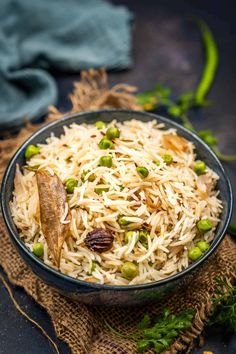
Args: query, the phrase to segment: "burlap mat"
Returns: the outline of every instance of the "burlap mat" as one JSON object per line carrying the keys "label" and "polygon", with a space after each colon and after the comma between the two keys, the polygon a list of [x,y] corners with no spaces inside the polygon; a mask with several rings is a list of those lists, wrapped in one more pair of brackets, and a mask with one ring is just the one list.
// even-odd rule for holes
{"label": "burlap mat", "polygon": [[[68,299],[61,295],[34,275],[20,257],[10,241],[1,216],[0,223],[0,263],[7,274],[10,281],[14,284],[23,287],[28,294],[33,297],[35,301],[45,308],[52,320],[57,336],[68,344],[72,352],[78,354],[86,353],[97,354],[131,354],[137,352],[135,342],[121,338],[107,330],[104,324],[104,320],[108,321],[110,325],[125,333],[132,333],[137,323],[147,311],[151,314],[160,314],[165,307],[169,307],[174,313],[189,308],[193,308],[197,310],[192,327],[180,336],[166,353],[177,353],[181,351],[186,353],[192,348],[194,341],[202,332],[206,322],[211,314],[212,310],[211,300],[216,287],[215,280],[217,276],[225,276],[233,283],[236,270],[236,246],[229,236],[226,236],[218,250],[208,261],[194,278],[187,280],[184,289],[180,287],[167,298],[156,304],[138,308],[120,309],[101,307],[97,308],[77,303]],[[91,71],[82,73],[81,81],[75,84],[75,89],[70,97],[72,104],[72,112],[108,107],[140,109],[132,93],[136,89],[126,85],[117,85],[109,90],[105,71]],[[41,126],[28,124],[19,134],[16,138],[0,141],[0,174],[4,171],[7,162],[15,149],[34,131]],[[52,106],[47,121],[59,118],[63,115]],[[150,349],[147,353],[153,353]]]}

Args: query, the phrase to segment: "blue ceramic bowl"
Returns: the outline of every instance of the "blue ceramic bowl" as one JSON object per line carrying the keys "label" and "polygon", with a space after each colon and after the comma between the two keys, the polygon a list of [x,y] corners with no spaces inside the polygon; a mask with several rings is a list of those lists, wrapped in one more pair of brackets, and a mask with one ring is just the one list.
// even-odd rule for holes
{"label": "blue ceramic bowl", "polygon": [[[199,269],[208,258],[216,249],[224,237],[231,216],[232,208],[232,193],[230,183],[221,164],[215,155],[207,145],[195,135],[181,126],[169,120],[159,116],[142,112],[123,110],[103,110],[98,111],[76,114],[68,116],[58,121],[48,124],[31,136],[18,150],[10,161],[4,176],[2,184],[2,196],[1,200],[3,216],[12,241],[21,256],[29,267],[41,278],[46,282],[67,296],[71,297],[85,303],[100,305],[118,305],[126,306],[135,305],[157,300],[174,289],[177,284],[180,285],[190,276],[194,276],[194,272]],[[167,128],[173,128],[177,129],[178,134],[195,143],[198,158],[204,160],[208,166],[212,168],[220,177],[217,187],[220,192],[220,197],[223,202],[223,210],[221,216],[221,220],[218,226],[214,240],[210,248],[200,259],[193,263],[186,269],[178,273],[163,280],[140,285],[128,286],[118,286],[94,284],[67,276],[48,266],[30,252],[19,237],[17,229],[14,224],[9,207],[9,203],[12,198],[13,184],[15,172],[16,164],[25,165],[24,152],[27,145],[41,143],[53,132],[58,137],[63,131],[63,126],[68,125],[74,122],[79,123],[92,123],[98,120],[108,122],[114,119],[121,121],[135,119],[146,121],[157,119],[158,122],[163,122]]]}

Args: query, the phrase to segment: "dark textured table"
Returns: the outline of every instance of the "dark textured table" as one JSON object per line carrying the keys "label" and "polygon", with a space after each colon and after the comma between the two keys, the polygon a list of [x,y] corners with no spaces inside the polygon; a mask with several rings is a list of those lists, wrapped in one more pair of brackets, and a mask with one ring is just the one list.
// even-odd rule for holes
{"label": "dark textured table", "polygon": [[[127,5],[135,15],[133,49],[134,64],[132,69],[126,71],[110,73],[110,83],[126,82],[137,86],[142,90],[150,89],[158,82],[171,86],[176,95],[185,90],[194,88],[199,78],[203,62],[202,48],[198,32],[192,23],[188,21],[188,15],[196,15],[205,19],[212,29],[217,40],[220,56],[219,70],[213,87],[209,95],[213,105],[198,113],[193,113],[193,121],[198,129],[210,128],[215,132],[219,140],[221,150],[230,153],[236,152],[235,136],[236,88],[235,80],[236,62],[236,23],[234,19],[234,11],[229,2],[212,0],[178,1],[159,0],[153,1],[126,0],[113,2]],[[47,339],[32,325],[17,312],[3,287],[0,283],[0,354],[51,354],[53,351]],[[206,328],[205,335],[205,344],[203,348],[194,351],[195,354],[208,350],[213,351],[214,354],[236,354],[236,338],[224,328],[220,327]],[[18,302],[29,315],[42,325],[47,332],[58,344],[61,354],[71,353],[66,345],[57,339],[47,314],[21,289],[16,287],[14,291],[14,295]],[[59,99],[58,106],[63,110],[69,109],[69,102],[66,95],[71,91],[73,81],[80,79],[78,74],[53,73],[59,85]],[[236,162],[224,164],[233,184],[236,179]]]}

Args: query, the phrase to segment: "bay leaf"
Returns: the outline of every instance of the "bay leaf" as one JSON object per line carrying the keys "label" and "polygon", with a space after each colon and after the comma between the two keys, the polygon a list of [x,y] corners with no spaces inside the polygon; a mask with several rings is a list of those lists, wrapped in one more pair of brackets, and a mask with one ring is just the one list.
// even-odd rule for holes
{"label": "bay leaf", "polygon": [[36,170],[36,176],[39,196],[40,212],[40,218],[42,231],[45,238],[51,255],[56,266],[59,267],[60,264],[61,252],[64,241],[69,236],[70,232],[69,222],[70,218],[70,212],[69,208],[65,220],[62,220],[65,214],[65,210],[67,202],[67,194],[64,186],[61,180],[56,174],[52,175],[46,170]]}

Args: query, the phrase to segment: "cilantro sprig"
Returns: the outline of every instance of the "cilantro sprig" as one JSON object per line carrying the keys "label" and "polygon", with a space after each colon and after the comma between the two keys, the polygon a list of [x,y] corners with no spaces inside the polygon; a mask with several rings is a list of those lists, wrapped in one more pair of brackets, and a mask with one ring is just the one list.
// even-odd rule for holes
{"label": "cilantro sprig", "polygon": [[230,329],[236,334],[236,286],[232,286],[228,283],[226,279],[222,277],[218,277],[216,280],[217,287],[215,291],[215,296],[212,301],[214,310],[213,315],[210,321],[209,320],[209,325],[218,324],[225,326]]}
{"label": "cilantro sprig", "polygon": [[143,318],[137,326],[136,333],[132,335],[128,335],[120,332],[110,326],[108,322],[106,322],[106,327],[117,335],[127,339],[131,339],[136,341],[137,347],[139,351],[144,351],[149,348],[153,348],[156,353],[160,353],[169,348],[181,332],[192,326],[192,322],[195,312],[195,311],[191,309],[183,311],[178,314],[173,314],[169,309],[165,309],[162,316],[152,320],[149,314],[145,314]]}
{"label": "cilantro sprig", "polygon": [[210,129],[198,131],[196,130],[191,122],[189,117],[192,110],[198,108],[202,108],[209,105],[211,103],[205,98],[210,89],[214,80],[218,64],[218,52],[216,42],[210,29],[204,21],[197,19],[195,21],[200,31],[202,40],[205,50],[205,63],[201,78],[195,90],[184,93],[177,98],[173,98],[174,96],[171,89],[160,84],[159,84],[152,90],[137,95],[138,103],[142,106],[144,110],[149,111],[164,109],[171,117],[179,119],[186,128],[191,130],[198,134],[212,149],[221,160],[226,161],[236,161],[236,155],[228,155],[221,153],[218,147],[218,140]]}

